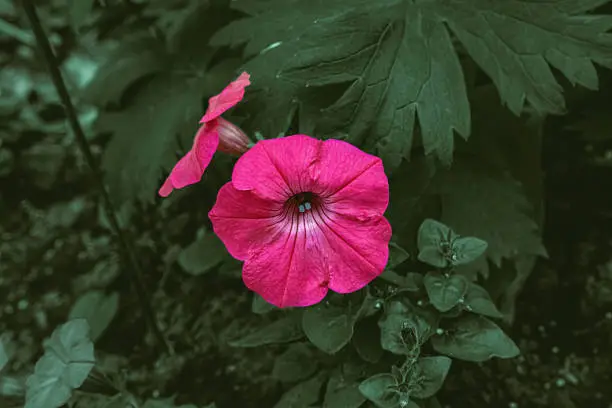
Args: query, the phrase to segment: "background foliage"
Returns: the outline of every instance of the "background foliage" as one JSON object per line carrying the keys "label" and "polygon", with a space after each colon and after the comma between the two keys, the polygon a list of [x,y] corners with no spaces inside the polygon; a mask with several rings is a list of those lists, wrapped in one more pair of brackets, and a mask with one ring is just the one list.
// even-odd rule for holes
{"label": "background foliage", "polygon": [[[612,273],[610,267],[610,105],[612,53],[610,6],[605,0],[556,1],[271,0],[53,0],[36,2],[92,147],[105,172],[105,180],[145,270],[155,316],[175,353],[160,353],[146,327],[82,157],[65,122],[62,108],[35,49],[35,42],[19,3],[0,0],[0,236],[0,402],[1,406],[58,407],[63,404],[92,407],[371,407],[607,406],[610,400]],[[392,256],[384,274],[367,289],[348,296],[332,296],[310,309],[279,311],[247,292],[240,280],[240,263],[231,259],[212,232],[206,214],[231,171],[232,159],[217,155],[203,182],[161,200],[155,197],[163,176],[190,144],[208,97],[220,90],[243,69],[250,72],[253,84],[230,117],[250,135],[258,131],[267,137],[300,132],[323,138],[341,138],[383,158],[391,185]],[[446,239],[448,252],[437,250]]]}

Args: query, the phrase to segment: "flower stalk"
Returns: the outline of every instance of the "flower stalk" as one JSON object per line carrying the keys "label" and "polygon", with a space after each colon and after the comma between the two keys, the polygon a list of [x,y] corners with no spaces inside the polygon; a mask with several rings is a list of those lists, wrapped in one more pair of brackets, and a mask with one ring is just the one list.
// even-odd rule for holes
{"label": "flower stalk", "polygon": [[31,0],[22,0],[23,7],[32,28],[37,45],[41,52],[48,69],[51,79],[58,94],[78,146],[90,169],[95,183],[101,195],[103,207],[113,232],[116,236],[122,256],[127,266],[126,270],[134,286],[145,317],[158,343],[158,347],[173,355],[172,348],[158,326],[144,282],[142,270],[137,260],[133,248],[119,224],[114,205],[104,185],[102,174],[85,136],[66,86],[59,68],[58,63],[47,36],[41,23],[35,6]]}

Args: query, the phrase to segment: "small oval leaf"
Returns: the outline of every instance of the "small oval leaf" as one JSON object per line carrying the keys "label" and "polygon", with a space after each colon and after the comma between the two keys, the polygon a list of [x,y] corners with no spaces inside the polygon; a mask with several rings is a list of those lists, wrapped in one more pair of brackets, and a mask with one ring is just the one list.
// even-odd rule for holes
{"label": "small oval leaf", "polygon": [[437,271],[435,272],[428,272],[424,278],[424,283],[430,300],[433,306],[441,312],[446,312],[456,306],[466,293],[469,285],[469,283],[465,277],[457,274],[446,276]]}
{"label": "small oval leaf", "polygon": [[442,386],[445,380],[451,365],[452,360],[446,356],[420,357],[417,363],[420,373],[418,387],[411,392],[411,396],[421,399],[429,398],[438,392]]}
{"label": "small oval leaf", "polygon": [[465,296],[464,305],[465,309],[474,313],[494,318],[502,318],[503,315],[497,308],[486,289],[476,284],[470,283],[468,290]]}
{"label": "small oval leaf", "polygon": [[398,393],[390,388],[396,386],[396,381],[392,374],[382,373],[373,376],[363,381],[359,386],[359,390],[363,396],[381,408],[397,408],[399,403],[400,398]]}

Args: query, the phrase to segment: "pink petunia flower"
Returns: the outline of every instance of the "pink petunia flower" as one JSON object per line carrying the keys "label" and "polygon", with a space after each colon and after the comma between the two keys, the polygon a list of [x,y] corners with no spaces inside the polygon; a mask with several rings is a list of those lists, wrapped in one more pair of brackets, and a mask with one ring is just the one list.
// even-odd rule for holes
{"label": "pink petunia flower", "polygon": [[338,293],[350,293],[362,288],[383,272],[388,259],[388,246],[391,236],[391,226],[383,215],[389,203],[389,187],[381,159],[366,153],[348,143],[337,140],[322,141],[305,135],[294,135],[282,138],[260,141],[238,160],[233,171],[232,180],[220,189],[216,202],[209,214],[214,230],[234,258],[244,261],[243,279],[247,287],[260,295],[268,302],[279,307],[296,307],[316,304],[324,298],[329,289]]}
{"label": "pink petunia flower", "polygon": [[180,189],[188,185],[194,184],[200,181],[214,154],[218,150],[231,154],[240,154],[245,152],[248,147],[249,139],[239,127],[219,116],[234,106],[244,98],[244,88],[250,85],[249,74],[244,72],[217,95],[210,98],[207,111],[200,121],[201,126],[195,136],[192,148],[179,161],[174,167],[159,191],[160,196],[166,197],[175,189]]}

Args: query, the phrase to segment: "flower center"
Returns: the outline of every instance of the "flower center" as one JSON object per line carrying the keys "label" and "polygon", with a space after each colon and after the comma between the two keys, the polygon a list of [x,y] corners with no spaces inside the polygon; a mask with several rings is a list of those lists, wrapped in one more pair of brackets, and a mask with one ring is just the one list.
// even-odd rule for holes
{"label": "flower center", "polygon": [[290,198],[287,202],[287,206],[291,209],[297,209],[299,213],[305,213],[311,210],[317,203],[319,199],[314,193],[308,192],[303,192],[295,195]]}

